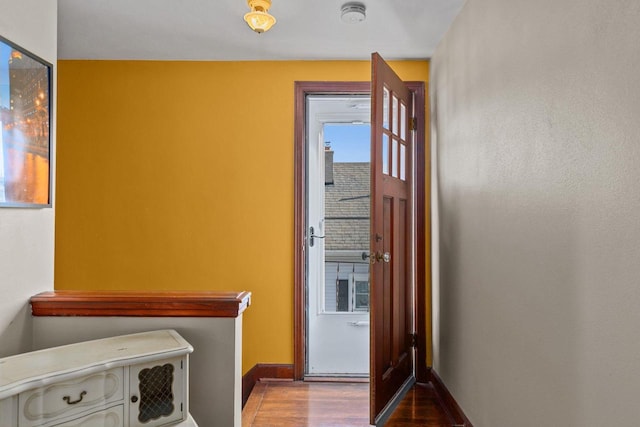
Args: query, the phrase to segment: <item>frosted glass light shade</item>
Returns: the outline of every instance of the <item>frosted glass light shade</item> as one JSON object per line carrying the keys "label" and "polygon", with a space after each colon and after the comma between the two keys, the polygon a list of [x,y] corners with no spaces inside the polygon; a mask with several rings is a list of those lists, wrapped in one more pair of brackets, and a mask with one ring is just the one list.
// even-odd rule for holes
{"label": "frosted glass light shade", "polygon": [[247,3],[252,11],[244,15],[244,19],[252,30],[258,33],[262,33],[269,30],[276,22],[276,18],[269,14],[268,11],[271,5],[271,0],[247,0]]}
{"label": "frosted glass light shade", "polygon": [[244,19],[252,30],[258,33],[266,32],[276,23],[276,19],[271,15],[265,12],[253,11],[245,14]]}

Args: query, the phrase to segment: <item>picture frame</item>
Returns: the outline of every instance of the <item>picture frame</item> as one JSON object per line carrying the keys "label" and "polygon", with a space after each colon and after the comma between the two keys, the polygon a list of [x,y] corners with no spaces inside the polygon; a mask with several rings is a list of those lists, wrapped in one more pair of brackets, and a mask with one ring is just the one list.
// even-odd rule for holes
{"label": "picture frame", "polygon": [[52,64],[0,35],[0,207],[45,208],[52,206],[51,130],[52,100],[51,88],[52,72]]}

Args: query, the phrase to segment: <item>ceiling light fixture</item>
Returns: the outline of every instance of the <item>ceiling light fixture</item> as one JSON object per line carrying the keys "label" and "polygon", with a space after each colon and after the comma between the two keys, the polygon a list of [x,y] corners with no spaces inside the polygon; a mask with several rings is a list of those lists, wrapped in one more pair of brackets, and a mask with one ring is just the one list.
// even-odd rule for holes
{"label": "ceiling light fixture", "polygon": [[276,19],[267,12],[271,6],[271,0],[247,0],[247,3],[251,9],[251,11],[244,15],[244,19],[252,30],[258,33],[262,33],[267,31],[276,23]]}
{"label": "ceiling light fixture", "polygon": [[364,4],[356,2],[350,2],[344,4],[341,9],[341,20],[346,23],[350,24],[354,24],[362,22],[366,19],[366,8]]}

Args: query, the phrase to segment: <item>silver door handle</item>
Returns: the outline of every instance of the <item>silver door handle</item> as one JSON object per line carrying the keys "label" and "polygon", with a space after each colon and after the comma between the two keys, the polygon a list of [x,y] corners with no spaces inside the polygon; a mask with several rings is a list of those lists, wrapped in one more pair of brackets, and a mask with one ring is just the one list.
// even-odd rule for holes
{"label": "silver door handle", "polygon": [[370,322],[368,321],[351,321],[347,323],[352,326],[369,326]]}
{"label": "silver door handle", "polygon": [[309,238],[310,238],[309,242],[309,246],[312,247],[314,246],[314,238],[323,239],[327,236],[319,236],[314,234],[314,227],[310,227],[310,233]]}

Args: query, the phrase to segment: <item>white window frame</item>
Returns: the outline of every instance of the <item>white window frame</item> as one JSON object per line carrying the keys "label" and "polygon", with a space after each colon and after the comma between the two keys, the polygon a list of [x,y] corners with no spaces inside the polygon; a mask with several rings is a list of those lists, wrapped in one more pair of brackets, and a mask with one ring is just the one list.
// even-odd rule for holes
{"label": "white window frame", "polygon": [[[367,308],[356,308],[356,282],[365,282],[369,285],[369,274],[363,273],[349,273],[349,293],[350,297],[349,302],[349,311],[354,313],[365,312],[369,312],[370,308],[368,303]],[[370,302],[370,286],[368,294]]]}

